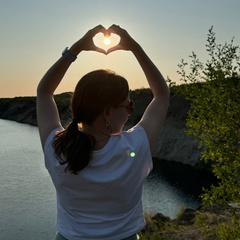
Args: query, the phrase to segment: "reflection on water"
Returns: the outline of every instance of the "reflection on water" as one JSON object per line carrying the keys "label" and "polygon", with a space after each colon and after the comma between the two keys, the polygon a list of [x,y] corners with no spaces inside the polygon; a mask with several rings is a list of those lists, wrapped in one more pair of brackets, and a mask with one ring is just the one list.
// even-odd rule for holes
{"label": "reflection on water", "polygon": [[[183,192],[176,186],[172,185],[168,182],[162,178],[156,173],[152,173],[147,180],[144,186],[144,206],[145,212],[153,213],[159,212],[166,216],[169,216],[170,218],[174,218],[181,207],[184,207],[196,209],[200,203],[200,199],[195,196],[191,194],[188,195]],[[161,181],[161,184],[158,182]]]}
{"label": "reflection on water", "polygon": [[172,163],[165,161],[155,160],[154,169],[147,179],[144,186],[144,191],[143,195],[144,201],[144,207],[146,212],[154,213],[159,212],[171,218],[175,218],[178,211],[181,207],[196,209],[201,204],[201,200],[199,196],[202,192],[202,188],[205,187],[206,188],[216,181],[212,174],[204,171],[200,171],[196,170],[189,166],[184,165],[179,163]]}
{"label": "reflection on water", "polygon": [[[30,126],[0,119],[0,130],[1,134],[0,143],[0,207],[1,211],[0,216],[0,227],[1,239],[12,240],[19,240],[32,239],[37,240],[52,239],[55,233],[55,216],[56,212],[55,201],[55,192],[49,176],[44,166],[42,150],[40,144],[37,128]],[[146,180],[144,187],[143,199],[145,211],[154,213],[160,212],[169,217],[174,217],[181,206],[196,208],[200,202],[198,196],[201,191],[201,186],[205,186],[203,180],[206,179],[201,172],[194,171],[179,164],[175,165],[160,161]]]}

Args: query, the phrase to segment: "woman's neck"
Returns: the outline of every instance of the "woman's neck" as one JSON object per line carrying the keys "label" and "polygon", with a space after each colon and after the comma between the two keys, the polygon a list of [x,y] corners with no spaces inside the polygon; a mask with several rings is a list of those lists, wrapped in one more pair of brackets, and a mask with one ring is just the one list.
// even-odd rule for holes
{"label": "woman's neck", "polygon": [[98,150],[102,148],[106,145],[109,140],[111,136],[111,135],[110,131],[106,128],[106,129],[101,126],[99,126],[92,124],[84,124],[83,122],[82,127],[82,131],[86,134],[93,136],[95,140],[95,143],[94,150]]}

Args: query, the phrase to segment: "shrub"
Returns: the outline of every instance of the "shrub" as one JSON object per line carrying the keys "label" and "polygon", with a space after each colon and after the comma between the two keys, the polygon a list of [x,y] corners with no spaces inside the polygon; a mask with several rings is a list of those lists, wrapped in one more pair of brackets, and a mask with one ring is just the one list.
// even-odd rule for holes
{"label": "shrub", "polygon": [[[178,66],[179,70],[180,80],[185,83],[176,88],[176,83],[168,79],[171,87],[174,88],[187,99],[191,101],[191,107],[187,117],[188,134],[197,140],[202,153],[201,156],[204,161],[211,162],[213,174],[219,179],[219,185],[212,186],[210,190],[206,190],[202,196],[203,202],[211,204],[216,203],[225,204],[236,202],[240,203],[240,142],[240,77],[239,73],[240,67],[240,63],[239,46],[233,46],[233,38],[230,43],[221,44],[217,44],[215,34],[212,26],[208,34],[206,48],[210,58],[205,64],[200,61],[194,51],[190,56],[191,63],[189,64],[182,59]],[[189,72],[185,71],[187,66],[189,67]]]}

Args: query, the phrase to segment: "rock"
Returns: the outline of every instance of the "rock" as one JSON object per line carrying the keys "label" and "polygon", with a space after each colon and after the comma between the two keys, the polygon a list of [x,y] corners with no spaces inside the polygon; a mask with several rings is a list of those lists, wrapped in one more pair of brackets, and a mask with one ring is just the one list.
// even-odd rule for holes
{"label": "rock", "polygon": [[18,98],[7,99],[9,98],[0,99],[0,118],[8,120],[16,121],[16,122],[29,124],[32,125],[37,126],[36,111],[36,98],[34,97],[16,97]]}
{"label": "rock", "polygon": [[174,161],[189,165],[196,167],[200,165],[200,152],[197,143],[191,138],[187,135],[186,130],[187,130],[186,123],[187,112],[190,107],[190,103],[183,98],[179,96],[173,95],[170,99],[169,107],[166,119],[156,143],[154,148],[152,152],[153,157],[170,161]]}
{"label": "rock", "polygon": [[182,225],[192,225],[194,223],[195,215],[195,210],[191,209],[187,209],[189,208],[185,209],[181,215],[182,216],[180,216],[176,219],[177,223],[177,224]]}
{"label": "rock", "polygon": [[165,216],[161,213],[159,213],[155,214],[152,218],[153,221],[164,223],[170,221],[171,219],[169,217]]}

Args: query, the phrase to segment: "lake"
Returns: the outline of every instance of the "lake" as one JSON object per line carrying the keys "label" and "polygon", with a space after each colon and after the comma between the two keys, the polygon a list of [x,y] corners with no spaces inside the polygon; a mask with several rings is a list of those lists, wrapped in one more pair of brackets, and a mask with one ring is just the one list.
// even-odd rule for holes
{"label": "lake", "polygon": [[[46,169],[45,170],[43,155],[38,135],[38,131],[36,127],[0,119],[0,132],[1,134],[0,143],[0,231],[1,239],[8,240],[24,240],[29,239],[38,240],[53,239],[55,232],[55,216],[56,212],[55,203],[55,193],[53,185]],[[194,170],[181,164],[175,164],[162,161],[159,161],[156,167],[147,179],[144,185],[143,199],[144,205],[144,211],[153,214],[159,212],[171,218],[175,217],[180,208],[184,207],[196,209],[200,204],[199,195],[203,186],[208,186],[212,180],[211,175],[204,172]]]}

